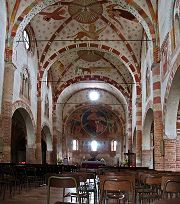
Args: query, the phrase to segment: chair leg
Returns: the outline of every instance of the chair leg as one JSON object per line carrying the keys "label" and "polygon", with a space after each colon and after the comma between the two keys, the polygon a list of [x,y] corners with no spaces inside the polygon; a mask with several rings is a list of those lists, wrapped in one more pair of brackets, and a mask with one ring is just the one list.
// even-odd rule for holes
{"label": "chair leg", "polygon": [[47,198],[47,204],[50,204],[50,187],[48,187]]}

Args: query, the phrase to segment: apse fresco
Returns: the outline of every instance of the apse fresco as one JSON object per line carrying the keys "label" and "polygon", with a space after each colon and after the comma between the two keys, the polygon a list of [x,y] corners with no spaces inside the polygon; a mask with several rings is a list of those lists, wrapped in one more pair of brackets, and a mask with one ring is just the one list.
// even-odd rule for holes
{"label": "apse fresco", "polygon": [[87,107],[85,108],[79,109],[71,114],[68,119],[66,124],[68,128],[64,131],[66,131],[72,136],[89,136],[96,137],[100,136],[113,135],[119,132],[118,127],[118,123],[120,123],[120,122],[117,116],[111,110],[104,108],[91,107]]}
{"label": "apse fresco", "polygon": [[82,124],[83,128],[89,135],[96,136],[101,134],[106,130],[107,126],[107,120],[106,116],[104,112],[96,109],[94,108],[92,108],[86,111],[86,112],[82,114]]}

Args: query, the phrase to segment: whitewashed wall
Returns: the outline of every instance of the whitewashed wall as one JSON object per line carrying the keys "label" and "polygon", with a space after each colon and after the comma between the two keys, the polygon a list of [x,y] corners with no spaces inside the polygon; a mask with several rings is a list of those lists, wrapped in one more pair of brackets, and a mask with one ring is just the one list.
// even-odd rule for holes
{"label": "whitewashed wall", "polygon": [[5,47],[6,31],[6,25],[7,21],[6,23],[7,16],[6,9],[6,5],[5,1],[0,1],[0,27],[1,31],[0,38],[0,112],[1,114],[2,98],[3,81],[4,75],[4,55]]}
{"label": "whitewashed wall", "polygon": [[[32,53],[31,53],[26,50],[23,42],[20,42],[16,47],[14,52],[13,55],[13,62],[15,65],[17,69],[16,69],[14,78],[13,95],[13,102],[14,102],[18,100],[23,100],[28,104],[29,104],[31,111],[32,111],[35,122],[36,122],[37,114],[37,78],[38,62],[36,48],[33,55]],[[30,75],[31,90],[30,97],[30,102],[29,102],[22,98],[20,93],[21,83],[22,80],[21,79],[22,72],[24,67],[27,67]]]}
{"label": "whitewashed wall", "polygon": [[[41,111],[42,124],[44,124],[44,123],[48,125],[50,129],[51,134],[52,136],[52,113],[53,109],[52,104],[52,88],[51,84],[48,88],[47,83],[47,73],[46,70],[43,76],[42,89],[42,113]],[[49,104],[49,117],[48,119],[46,115],[45,117],[45,104],[46,96],[48,96]]]}
{"label": "whitewashed wall", "polygon": [[[144,63],[142,60],[141,75],[142,91],[142,124],[146,113],[147,106],[150,101],[153,101],[153,81],[152,70],[153,58],[152,51],[151,47],[149,47],[146,54],[144,61]],[[146,98],[146,74],[148,68],[150,72],[150,94],[148,98]]]}
{"label": "whitewashed wall", "polygon": [[158,10],[159,10],[158,15],[159,23],[160,39],[160,46],[161,46],[165,38],[171,27],[171,22],[173,6],[174,0],[161,0],[159,1]]}

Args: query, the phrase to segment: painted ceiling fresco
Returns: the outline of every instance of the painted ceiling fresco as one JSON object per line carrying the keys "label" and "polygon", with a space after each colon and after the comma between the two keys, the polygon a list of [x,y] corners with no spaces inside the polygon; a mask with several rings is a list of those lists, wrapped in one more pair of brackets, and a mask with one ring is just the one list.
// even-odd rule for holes
{"label": "painted ceiling fresco", "polygon": [[[17,47],[16,42],[22,35],[23,30],[29,23],[34,33],[37,46],[38,57],[41,73],[45,70],[52,75],[53,95],[54,103],[59,110],[64,110],[65,115],[71,115],[76,108],[78,103],[82,106],[79,117],[83,118],[82,109],[88,114],[92,111],[87,108],[87,101],[84,99],[88,90],[94,88],[99,90],[104,94],[100,101],[102,104],[109,104],[111,110],[115,110],[119,115],[119,121],[121,117],[125,121],[127,114],[126,109],[131,100],[133,85],[137,82],[140,77],[140,62],[141,45],[144,33],[150,38],[150,31],[147,24],[155,19],[155,0],[134,0],[130,1],[126,0],[7,0],[10,17],[9,29],[12,29],[13,35],[19,22],[19,26],[14,40],[14,50]],[[103,135],[107,130],[108,119],[103,109],[98,116],[104,118],[104,127],[100,133],[94,130],[93,135]],[[109,96],[109,92],[114,102],[125,104],[126,108],[123,105],[118,107],[113,106]],[[88,129],[84,127],[81,120],[82,134],[90,134]],[[84,112],[87,123],[89,117]],[[86,110],[82,108],[85,103]],[[76,103],[71,103],[76,100]]]}

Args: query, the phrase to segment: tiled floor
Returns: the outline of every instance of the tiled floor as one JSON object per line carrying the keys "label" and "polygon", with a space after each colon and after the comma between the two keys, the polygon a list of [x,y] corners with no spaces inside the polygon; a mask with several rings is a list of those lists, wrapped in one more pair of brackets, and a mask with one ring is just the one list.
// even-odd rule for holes
{"label": "tiled floor", "polygon": [[[2,195],[0,198],[0,204],[46,204],[47,202],[47,186],[42,186],[44,187],[40,187],[29,190],[28,191],[24,190],[19,194],[17,192],[11,199],[8,192],[7,193],[5,199],[6,200],[2,200]],[[62,193],[61,189],[53,188],[51,190],[51,200],[50,204],[55,204],[56,202],[61,200]],[[94,203],[93,194],[90,198],[90,204],[92,204]],[[69,201],[70,199],[69,197],[69,200],[66,197],[66,201]],[[69,192],[68,189],[67,191]]]}

